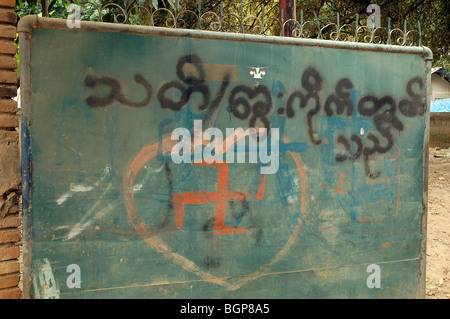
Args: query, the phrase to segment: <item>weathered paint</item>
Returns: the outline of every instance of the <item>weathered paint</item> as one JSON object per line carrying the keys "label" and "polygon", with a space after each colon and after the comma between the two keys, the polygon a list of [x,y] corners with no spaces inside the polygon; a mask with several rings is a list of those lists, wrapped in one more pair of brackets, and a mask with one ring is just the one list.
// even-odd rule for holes
{"label": "weathered paint", "polygon": [[[32,175],[24,175],[27,192],[25,198],[25,294],[37,298],[39,269],[35,266],[44,260],[56,283],[58,298],[409,298],[424,297],[424,258],[426,215],[426,148],[428,135],[429,49],[410,48],[188,31],[83,23],[81,29],[67,29],[64,22],[33,17],[20,20],[21,60],[25,68],[23,125],[30,129],[23,132],[23,162]],[[169,154],[177,141],[170,140],[171,131],[182,126],[192,131],[194,120],[203,120],[203,131],[212,126],[221,130],[262,126],[280,129],[279,168],[276,174],[261,175],[259,163],[174,164]],[[80,266],[80,288],[67,287],[68,265]],[[367,283],[373,263],[381,268],[381,288],[369,288]]]}

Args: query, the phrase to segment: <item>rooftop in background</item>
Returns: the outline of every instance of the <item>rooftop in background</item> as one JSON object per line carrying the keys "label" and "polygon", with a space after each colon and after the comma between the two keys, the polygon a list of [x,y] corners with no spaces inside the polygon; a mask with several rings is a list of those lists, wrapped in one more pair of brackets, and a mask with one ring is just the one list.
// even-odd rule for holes
{"label": "rooftop in background", "polygon": [[[450,73],[445,69],[441,67],[436,68],[432,68],[431,73],[431,92],[432,102],[441,99],[450,99]],[[440,102],[436,102],[436,104],[441,104]],[[431,109],[432,113],[433,111],[432,107]],[[446,111],[449,112],[449,110]]]}
{"label": "rooftop in background", "polygon": [[437,67],[439,68],[432,68],[432,74],[434,74],[438,75],[442,78],[450,82],[450,72],[441,67]]}

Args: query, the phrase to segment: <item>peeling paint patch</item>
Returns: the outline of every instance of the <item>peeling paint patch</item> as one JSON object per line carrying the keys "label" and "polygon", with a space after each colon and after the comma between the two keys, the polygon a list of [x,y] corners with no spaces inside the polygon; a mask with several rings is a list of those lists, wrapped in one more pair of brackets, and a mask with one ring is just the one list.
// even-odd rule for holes
{"label": "peeling paint patch", "polygon": [[59,286],[55,279],[52,269],[51,264],[48,258],[45,258],[41,260],[36,260],[34,263],[34,271],[33,282],[35,298],[40,299],[59,299],[60,295]]}

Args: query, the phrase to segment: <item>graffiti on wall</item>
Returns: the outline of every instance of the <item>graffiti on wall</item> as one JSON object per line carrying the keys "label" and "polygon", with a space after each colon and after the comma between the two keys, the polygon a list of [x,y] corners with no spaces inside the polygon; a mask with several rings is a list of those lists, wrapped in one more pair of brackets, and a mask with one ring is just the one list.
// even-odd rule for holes
{"label": "graffiti on wall", "polygon": [[[202,61],[198,55],[188,55],[180,58],[176,66],[177,81],[170,81],[162,85],[156,94],[160,107],[177,112],[187,105],[192,95],[198,92],[203,98],[198,107],[199,111],[207,111],[213,114],[223,104],[228,104],[230,112],[236,119],[249,120],[248,127],[263,127],[269,130],[271,125],[269,118],[272,113],[291,119],[302,116],[308,129],[309,140],[312,145],[320,145],[322,141],[314,127],[314,118],[323,110],[327,117],[348,117],[359,116],[371,118],[377,132],[369,132],[364,139],[355,133],[349,136],[337,133],[336,142],[344,148],[343,152],[335,154],[335,162],[353,161],[363,159],[367,177],[376,178],[382,173],[371,171],[369,161],[373,155],[387,153],[394,145],[393,131],[402,132],[404,127],[400,116],[410,117],[421,116],[426,110],[423,80],[419,77],[413,77],[407,83],[405,89],[406,97],[396,102],[390,95],[378,97],[370,94],[362,96],[355,104],[351,95],[354,85],[350,79],[344,78],[339,80],[334,87],[335,92],[327,97],[321,96],[320,91],[324,85],[323,76],[313,67],[307,67],[300,76],[300,88],[288,94],[285,105],[274,110],[275,105],[270,88],[262,83],[255,86],[240,84],[230,88],[230,74],[224,74],[219,90],[213,95],[206,81]],[[104,86],[109,88],[109,94],[104,96],[95,95],[95,92],[87,97],[86,104],[92,107],[106,107],[116,102],[132,107],[144,107],[149,105],[153,96],[153,86],[139,73],[133,79],[145,89],[145,98],[141,101],[133,101],[123,95],[119,80],[105,76],[96,77],[89,75],[84,79],[86,87],[93,89]],[[186,75],[185,69],[186,64],[194,65],[195,71]],[[276,99],[284,99],[284,92],[279,92]],[[178,95],[177,100],[168,94],[176,91]]]}
{"label": "graffiti on wall", "polygon": [[[201,58],[196,54],[180,57],[175,68],[176,80],[156,84],[141,74],[134,75],[134,83],[139,86],[141,94],[137,97],[127,96],[120,80],[109,76],[94,76],[90,74],[85,77],[84,83],[89,93],[85,101],[90,108],[106,108],[118,103],[133,108],[146,108],[154,100],[161,109],[180,113],[196,96],[197,111],[208,114],[203,119],[209,119],[208,127],[212,127],[219,111],[225,107],[229,114],[238,120],[245,121],[249,128],[263,128],[270,132],[271,127],[280,126],[279,147],[279,156],[284,157],[288,154],[295,167],[296,176],[292,176],[289,166],[284,165],[276,175],[280,188],[278,194],[284,208],[292,201],[291,195],[296,192],[300,193],[299,206],[290,209],[289,219],[295,226],[279,251],[265,260],[265,266],[260,265],[255,274],[259,274],[287,254],[299,234],[299,227],[304,223],[308,202],[308,189],[307,174],[299,154],[310,147],[317,147],[323,142],[318,129],[314,126],[315,118],[322,114],[328,118],[337,117],[348,118],[359,117],[370,118],[376,131],[347,135],[338,131],[333,132],[336,144],[341,147],[334,155],[335,163],[363,161],[366,177],[376,180],[382,173],[378,171],[372,172],[369,163],[370,159],[377,154],[386,154],[394,145],[395,131],[400,132],[406,129],[401,118],[420,116],[425,113],[424,84],[420,77],[414,77],[408,80],[401,100],[396,100],[391,96],[362,95],[357,102],[354,96],[355,86],[350,78],[341,78],[335,84],[325,83],[324,76],[313,67],[306,67],[295,81],[299,87],[291,92],[280,91],[273,97],[273,91],[265,84],[257,82],[254,86],[237,82],[232,73],[224,72],[216,80],[221,84],[213,91],[208,82],[208,75]],[[214,216],[205,219],[202,229],[213,237],[213,251],[216,251],[217,236],[229,236],[242,235],[251,236],[253,245],[260,246],[265,231],[263,227],[245,227],[240,225],[240,221],[249,216],[250,207],[265,198],[266,176],[257,174],[254,189],[240,190],[230,189],[229,181],[230,177],[229,164],[225,162],[193,162],[195,167],[211,167],[216,171],[217,188],[213,191],[199,190],[176,191],[173,185],[173,172],[170,164],[165,159],[163,164],[169,191],[169,198],[163,222],[158,225],[151,225],[141,216],[136,204],[136,181],[139,174],[153,158],[172,152],[175,142],[168,137],[164,137],[160,128],[159,141],[145,147],[132,160],[123,175],[125,205],[130,222],[139,235],[152,247],[175,263],[209,281],[226,287],[231,290],[236,289],[255,276],[230,282],[213,275],[211,271],[226,263],[220,257],[207,255],[199,262],[176,251],[163,238],[163,233],[184,229],[186,207],[214,204]],[[308,140],[303,142],[292,142],[284,135],[283,127],[290,119],[302,122],[307,129]],[[344,173],[340,172],[339,185],[320,184],[322,189],[333,189],[335,193],[348,194],[343,189]],[[238,202],[241,207],[238,214],[233,212],[235,223],[231,225],[224,221]],[[245,131],[224,148],[223,152],[250,134]],[[334,85],[334,92],[325,97],[322,92],[325,84]],[[258,79],[262,79],[261,68],[248,67],[253,79],[258,71]],[[192,154],[196,151],[194,145],[188,149]],[[202,146],[208,146],[207,141],[202,141]],[[295,178],[297,186],[293,187]]]}
{"label": "graffiti on wall", "polygon": [[[202,32],[185,37],[178,34],[140,34],[45,28],[40,24],[32,33],[29,93],[30,106],[24,105],[23,129],[30,149],[23,153],[30,172],[26,232],[32,251],[30,267],[35,296],[84,297],[208,298],[261,297],[334,297],[411,296],[419,280],[418,271],[421,260],[421,220],[423,177],[419,172],[423,163],[424,127],[426,112],[424,58],[418,48],[381,52],[364,45],[319,47],[301,42],[274,42],[268,38],[252,41],[245,38],[204,38]],[[368,272],[373,264],[379,264],[380,280],[373,282]],[[68,55],[47,48],[56,38]]]}

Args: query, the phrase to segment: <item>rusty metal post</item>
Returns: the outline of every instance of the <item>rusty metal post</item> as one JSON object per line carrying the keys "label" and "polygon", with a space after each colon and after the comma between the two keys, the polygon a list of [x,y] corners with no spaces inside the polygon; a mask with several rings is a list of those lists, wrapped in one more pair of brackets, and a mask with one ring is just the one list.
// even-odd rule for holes
{"label": "rusty metal post", "polygon": [[281,33],[285,36],[287,36],[291,37],[293,33],[293,31],[295,27],[295,22],[293,21],[289,21],[287,20],[294,19],[295,19],[296,13],[296,5],[295,0],[280,0],[280,20],[282,24],[281,28],[282,28],[283,32]]}

